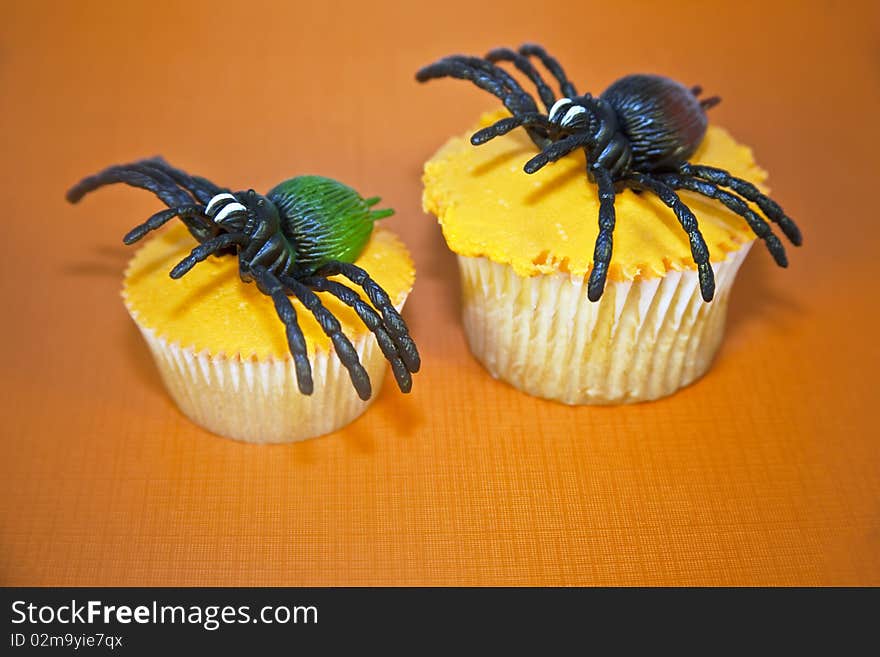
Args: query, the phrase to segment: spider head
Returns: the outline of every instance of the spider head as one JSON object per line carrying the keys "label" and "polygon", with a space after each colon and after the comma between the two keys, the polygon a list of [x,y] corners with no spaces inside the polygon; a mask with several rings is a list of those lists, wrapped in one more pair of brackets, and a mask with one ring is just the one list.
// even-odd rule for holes
{"label": "spider head", "polygon": [[232,230],[240,230],[247,219],[248,213],[248,209],[244,204],[240,202],[237,196],[230,193],[225,192],[217,194],[211,198],[205,208],[204,212],[206,216],[219,226]]}
{"label": "spider head", "polygon": [[273,232],[279,229],[280,223],[280,217],[278,209],[273,201],[266,197],[251,190],[249,190],[247,194],[246,204],[249,210],[251,219],[250,226],[257,226],[265,222],[268,224]]}
{"label": "spider head", "polygon": [[262,221],[266,221],[275,228],[279,223],[278,211],[274,204],[266,197],[256,193],[253,189],[246,192],[230,193],[220,193],[211,198],[205,208],[205,213],[216,225],[225,229],[229,232],[240,232],[258,224]]}
{"label": "spider head", "polygon": [[556,128],[559,134],[569,134],[590,129],[593,115],[591,104],[592,97],[588,94],[584,96],[570,98],[564,97],[557,100],[548,112],[548,118],[551,125]]}

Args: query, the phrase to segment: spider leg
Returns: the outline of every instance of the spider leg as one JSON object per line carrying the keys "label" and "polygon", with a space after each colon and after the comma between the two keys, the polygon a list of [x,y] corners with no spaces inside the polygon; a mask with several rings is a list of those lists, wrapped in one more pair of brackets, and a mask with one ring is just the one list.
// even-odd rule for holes
{"label": "spider leg", "polygon": [[357,352],[352,344],[342,331],[341,324],[322,304],[319,297],[310,289],[294,277],[283,277],[281,281],[313,315],[326,335],[330,338],[339,359],[348,371],[353,385],[360,398],[365,401],[369,399],[372,393],[372,387],[368,374],[360,362]]}
{"label": "spider leg", "polygon": [[632,173],[622,181],[633,187],[645,189],[652,192],[674,212],[682,227],[688,235],[693,259],[697,266],[702,297],[707,303],[713,299],[715,287],[714,273],[709,262],[709,252],[704,239],[700,231],[696,217],[686,204],[684,204],[674,190],[663,182],[652,176],[639,173]]}
{"label": "spider leg", "polygon": [[773,232],[767,222],[751,210],[743,200],[732,194],[721,189],[713,183],[691,177],[672,174],[665,174],[659,177],[664,182],[668,184],[674,189],[685,189],[719,201],[732,211],[745,219],[752,231],[765,242],[767,248],[777,264],[782,267],[787,267],[788,263],[784,247],[779,239]]}
{"label": "spider leg", "polygon": [[497,80],[503,84],[510,94],[516,97],[518,101],[522,102],[537,111],[537,107],[532,97],[523,88],[516,79],[509,74],[506,70],[496,65],[492,62],[478,57],[463,57],[467,64],[490,75],[494,76]]}
{"label": "spider leg", "polygon": [[546,69],[555,77],[559,84],[563,96],[570,98],[576,97],[578,95],[574,86],[569,80],[558,61],[547,53],[544,48],[536,44],[524,44],[519,48],[519,53],[526,57],[534,56],[538,57]]}
{"label": "spider leg", "polygon": [[420,367],[420,357],[416,346],[409,333],[407,325],[393,304],[389,296],[369,275],[366,271],[355,265],[338,261],[331,261],[314,272],[315,276],[326,277],[340,274],[363,289],[371,303],[382,313],[385,326],[391,336],[395,339],[400,355],[410,372],[417,372]]}
{"label": "spider leg", "polygon": [[253,278],[251,274],[251,268],[261,267],[265,268],[272,272],[285,271],[282,269],[277,269],[272,266],[267,266],[258,259],[254,257],[259,249],[264,246],[267,239],[271,233],[271,226],[264,220],[258,223],[254,230],[250,233],[248,243],[238,250],[239,268],[239,274],[242,281],[247,282],[251,282]]}
{"label": "spider leg", "polygon": [[745,180],[733,176],[726,171],[714,167],[684,163],[679,169],[680,173],[698,178],[720,186],[729,188],[748,201],[753,202],[758,206],[768,219],[778,224],[785,235],[795,245],[799,247],[802,243],[802,236],[798,227],[785,213],[781,207],[770,198],[759,191],[756,186]]}
{"label": "spider leg", "polygon": [[524,111],[537,112],[537,107],[532,99],[507,72],[491,63],[478,58],[459,55],[453,55],[440,60],[419,70],[415,78],[420,82],[442,77],[451,77],[468,80],[502,100],[507,108],[516,116]]}
{"label": "spider leg", "polygon": [[612,176],[606,168],[596,167],[591,170],[597,183],[600,203],[599,214],[599,231],[594,248],[593,265],[588,284],[588,299],[594,302],[598,301],[603,293],[612,254],[613,240],[613,235],[616,219],[614,204],[615,198],[615,191]]}
{"label": "spider leg", "polygon": [[212,197],[227,190],[221,188],[209,180],[205,178],[197,176],[192,176],[183,171],[172,166],[160,156],[157,156],[143,161],[152,168],[163,172],[178,184],[192,194],[203,204],[207,204]]}
{"label": "spider leg", "polygon": [[123,241],[126,245],[130,245],[138,241],[148,233],[161,227],[171,219],[175,217],[180,217],[184,219],[195,217],[202,217],[204,209],[202,206],[190,205],[161,211],[154,214],[145,222],[137,226],[131,230],[124,236]]}
{"label": "spider leg", "polygon": [[506,117],[485,128],[480,129],[472,135],[470,140],[473,145],[477,146],[487,142],[494,138],[508,133],[516,128],[521,126],[530,127],[534,126],[545,127],[549,125],[549,122],[545,116],[537,113],[531,113],[522,115],[518,117]]}
{"label": "spider leg", "polygon": [[282,284],[277,278],[264,268],[260,267],[254,267],[249,271],[255,279],[259,290],[272,299],[277,314],[285,327],[288,346],[294,362],[298,387],[302,394],[311,395],[314,388],[311,367],[308,357],[305,339],[297,320],[297,314]]}
{"label": "spider leg", "polygon": [[225,233],[204,242],[192,250],[191,254],[174,266],[170,273],[171,279],[178,279],[190,271],[194,266],[208,258],[212,254],[233,245],[243,246],[249,241],[249,237],[242,233]]}
{"label": "spider leg", "polygon": [[[515,116],[538,113],[538,109],[532,97],[525,92],[516,80],[505,71],[492,63],[475,57],[453,55],[442,59],[419,70],[415,78],[420,82],[443,77],[449,77],[468,80],[500,99],[508,110]],[[533,129],[527,129],[529,136],[540,149],[546,141],[546,136]]]}
{"label": "spider leg", "polygon": [[538,154],[526,162],[523,169],[527,174],[532,174],[539,170],[550,162],[554,162],[571,152],[577,148],[583,146],[591,139],[591,135],[586,131],[573,134],[549,145]]}
{"label": "spider leg", "polygon": [[[200,195],[189,189],[174,177],[157,166],[154,158],[150,160],[143,160],[127,165],[129,169],[151,176],[169,187],[177,186],[186,192],[187,196],[191,197],[191,202],[200,200]],[[201,242],[214,236],[218,233],[213,221],[202,212],[185,212],[178,215],[196,239]]]}
{"label": "spider leg", "polygon": [[410,370],[400,357],[397,347],[393,339],[385,329],[381,318],[372,307],[365,303],[357,293],[337,282],[320,277],[309,277],[300,282],[316,291],[329,293],[353,309],[367,328],[373,332],[383,354],[390,364],[399,388],[403,392],[410,392],[412,385],[412,379]]}
{"label": "spider leg", "polygon": [[256,265],[260,264],[259,261],[254,261],[255,257],[260,250],[265,247],[266,241],[271,235],[272,231],[271,226],[267,221],[261,220],[251,232],[249,243],[241,250],[240,255],[243,260],[249,263]]}
{"label": "spider leg", "polygon": [[177,187],[190,198],[190,203],[198,201],[198,197],[165,172],[151,164],[149,160],[142,160],[124,165],[129,170],[142,173],[155,179],[162,184],[170,188]]}
{"label": "spider leg", "polygon": [[69,202],[76,203],[89,193],[103,186],[116,183],[123,183],[150,191],[169,207],[173,208],[192,204],[192,197],[178,186],[132,167],[132,165],[117,165],[109,167],[94,175],[84,178],[67,192],[66,197]]}
{"label": "spider leg", "polygon": [[[172,209],[182,208],[191,206],[194,200],[193,196],[182,188],[169,176],[136,162],[132,164],[111,166],[94,175],[83,179],[67,192],[66,197],[69,202],[76,203],[89,193],[109,184],[123,183],[152,192],[167,206]],[[216,228],[210,220],[200,214],[183,213],[180,217],[191,233],[200,243],[216,235]]]}
{"label": "spider leg", "polygon": [[[285,247],[284,238],[280,233],[275,233],[259,246],[259,250],[254,254],[249,257],[242,257],[248,262],[249,266],[262,266],[266,267],[272,271],[285,271],[289,263],[289,259],[290,251]],[[250,238],[249,248],[254,244],[254,239]]]}
{"label": "spider leg", "polygon": [[356,292],[336,281],[320,277],[310,277],[302,282],[318,291],[328,292],[353,308],[367,327],[374,332],[381,349],[390,363],[401,388],[404,392],[408,392],[411,386],[411,378],[409,374],[418,371],[417,362],[406,364],[400,356],[400,350],[406,347],[405,343],[399,344],[400,340],[391,335],[386,329],[381,317],[370,305],[364,302]]}
{"label": "spider leg", "polygon": [[535,86],[542,101],[548,111],[556,101],[555,94],[543,79],[540,74],[526,57],[508,48],[496,48],[487,53],[486,58],[489,62],[507,61],[511,62],[524,74],[530,79]]}

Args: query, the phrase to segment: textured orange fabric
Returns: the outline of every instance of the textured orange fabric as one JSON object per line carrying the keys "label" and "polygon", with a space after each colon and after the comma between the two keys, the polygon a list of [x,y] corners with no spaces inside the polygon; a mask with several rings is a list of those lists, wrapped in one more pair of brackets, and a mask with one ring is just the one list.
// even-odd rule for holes
{"label": "textured orange fabric", "polygon": [[[54,585],[685,584],[880,584],[880,443],[877,439],[878,346],[876,181],[880,84],[876,62],[877,3],[572,3],[562,8],[509,0],[498,6],[452,0],[439,4],[401,3],[5,3],[0,32],[3,233],[0,383],[0,583]],[[414,82],[415,69],[448,52],[481,52],[530,39],[550,45],[582,89],[598,92],[618,76],[635,71],[662,72],[725,97],[710,116],[755,151],[775,196],[805,230],[805,247],[790,250],[790,270],[778,270],[758,244],[736,282],[724,347],[708,376],[671,398],[631,407],[571,408],[531,398],[491,379],[469,355],[460,326],[457,273],[434,220],[420,212],[421,164],[450,136],[462,133],[495,100],[462,81]],[[215,437],[190,424],[174,407],[118,295],[130,250],[120,236],[161,206],[150,194],[122,188],[103,191],[72,208],[62,198],[68,185],[105,165],[156,154],[225,185],[266,190],[290,174],[322,173],[379,196],[399,213],[386,222],[413,251],[418,280],[405,312],[423,352],[424,366],[409,397],[386,385],[373,408],[345,430],[321,439],[280,447],[257,447]]]}

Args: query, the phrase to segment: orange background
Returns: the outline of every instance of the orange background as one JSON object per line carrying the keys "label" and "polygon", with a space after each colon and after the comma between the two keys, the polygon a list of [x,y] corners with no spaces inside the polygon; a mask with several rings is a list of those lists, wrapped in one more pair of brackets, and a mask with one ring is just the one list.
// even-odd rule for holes
{"label": "orange background", "polygon": [[[880,445],[877,428],[878,397],[877,218],[880,46],[877,3],[567,2],[314,3],[153,2],[4,2],[0,36],[3,234],[0,405],[0,580],[4,584],[54,585],[689,584],[880,584]],[[708,376],[669,399],[625,408],[571,408],[526,396],[489,377],[468,353],[459,319],[457,270],[433,220],[420,212],[420,166],[448,136],[462,132],[494,99],[461,81],[439,81],[421,87],[412,80],[416,68],[452,51],[475,53],[530,40],[548,44],[583,90],[600,91],[620,74],[658,71],[725,97],[710,117],[754,148],[778,199],[805,230],[805,247],[790,250],[792,267],[779,271],[759,246],[747,260],[735,289],[724,347]],[[419,274],[406,314],[425,358],[412,395],[403,397],[388,381],[372,410],[345,430],[321,439],[279,447],[257,447],[214,437],[185,420],[165,394],[150,356],[119,298],[121,273],[132,251],[120,243],[125,231],[161,207],[150,194],[122,187],[106,190],[73,208],[62,199],[68,185],[104,166],[155,154],[224,185],[264,189],[296,173],[325,173],[387,200],[399,213],[388,222],[413,250]]]}

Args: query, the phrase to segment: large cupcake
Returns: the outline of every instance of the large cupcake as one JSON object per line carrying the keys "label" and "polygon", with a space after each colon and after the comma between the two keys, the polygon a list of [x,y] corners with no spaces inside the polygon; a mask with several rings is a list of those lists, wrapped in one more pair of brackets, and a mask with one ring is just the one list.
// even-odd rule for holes
{"label": "large cupcake", "polygon": [[[371,399],[365,401],[359,398],[328,337],[308,311],[297,301],[293,301],[306,343],[315,389],[309,396],[300,391],[286,336],[271,299],[239,278],[238,260],[232,256],[210,257],[179,280],[169,280],[168,273],[195,245],[185,226],[177,225],[151,238],[132,258],[125,276],[123,295],[125,304],[147,342],[168,391],[182,412],[196,423],[217,434],[251,442],[264,443],[288,442],[318,436],[341,428],[363,413],[379,391],[388,365],[375,337],[349,306],[329,294],[319,293],[323,305],[339,320],[344,334],[350,339],[374,387]],[[386,290],[398,310],[402,307],[414,283],[414,269],[408,251],[392,232],[376,227],[355,264],[370,272],[375,281]]]}
{"label": "large cupcake", "polygon": [[[457,254],[461,273],[464,326],[472,352],[493,375],[530,394],[572,404],[611,404],[655,399],[667,395],[697,379],[708,370],[722,340],[730,290],[738,270],[756,237],[745,221],[716,202],[684,191],[680,194],[697,217],[711,257],[715,278],[715,299],[704,303],[688,239],[672,211],[653,195],[624,190],[617,195],[613,254],[604,293],[597,303],[588,300],[586,279],[591,269],[599,206],[596,185],[586,180],[584,153],[579,150],[529,176],[522,164],[536,154],[535,146],[521,128],[474,148],[468,140],[473,130],[446,143],[425,165],[423,206],[437,217],[449,248]],[[756,164],[750,151],[719,127],[710,126],[691,162],[713,165],[758,185],[767,177]],[[477,128],[489,126],[507,113],[497,112],[483,116]]]}

